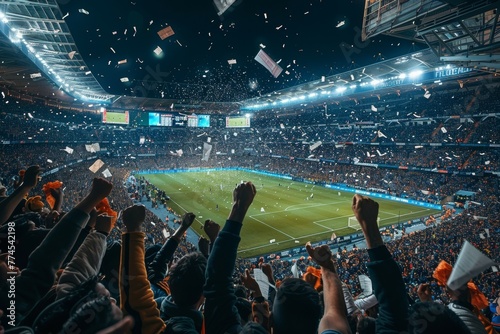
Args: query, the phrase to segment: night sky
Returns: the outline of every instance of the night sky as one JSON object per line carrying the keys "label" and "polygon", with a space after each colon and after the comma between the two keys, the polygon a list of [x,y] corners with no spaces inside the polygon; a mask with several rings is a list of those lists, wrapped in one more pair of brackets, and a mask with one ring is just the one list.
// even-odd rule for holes
{"label": "night sky", "polygon": [[[60,0],[61,9],[70,29],[83,58],[105,90],[113,94],[181,99],[196,99],[208,101],[238,101],[292,86],[407,53],[422,47],[406,41],[383,36],[377,37],[346,57],[347,45],[361,45],[360,36],[365,1],[321,0],[304,1],[298,0],[243,0],[220,18],[212,0],[178,1],[164,1],[142,0],[131,1]],[[261,43],[265,52],[284,69],[276,80],[263,66],[253,59],[261,48]],[[163,41],[156,32],[168,26],[176,33]],[[160,56],[155,55],[154,50],[159,46],[163,51]],[[235,59],[237,63],[233,66],[228,64],[229,59]],[[127,59],[127,63],[118,65],[118,61]],[[120,78],[128,78],[129,82],[121,82]],[[90,14],[81,13],[82,8]]]}

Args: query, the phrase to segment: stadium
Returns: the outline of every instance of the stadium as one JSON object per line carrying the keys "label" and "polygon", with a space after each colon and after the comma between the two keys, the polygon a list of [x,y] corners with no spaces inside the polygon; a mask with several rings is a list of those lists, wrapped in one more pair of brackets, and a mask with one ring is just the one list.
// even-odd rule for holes
{"label": "stadium", "polygon": [[[499,299],[500,167],[500,38],[497,30],[499,1],[487,0],[357,0],[343,6],[333,1],[285,2],[207,0],[193,6],[179,1],[166,5],[135,2],[85,3],[79,0],[0,1],[0,137],[2,141],[0,184],[2,291],[0,298],[1,324],[8,332],[18,326],[28,333],[68,332],[105,333],[211,333],[268,332],[326,333],[425,332],[500,333]],[[287,288],[309,291],[310,307],[290,306],[281,314],[279,296],[286,293]],[[85,308],[99,307],[104,302],[110,311],[99,313],[99,320],[84,321]],[[429,306],[448,327],[424,317]],[[93,295],[103,285],[105,301]],[[451,265],[443,281],[444,261]],[[411,326],[425,320],[423,331]],[[379,203],[373,219],[373,201]]]}

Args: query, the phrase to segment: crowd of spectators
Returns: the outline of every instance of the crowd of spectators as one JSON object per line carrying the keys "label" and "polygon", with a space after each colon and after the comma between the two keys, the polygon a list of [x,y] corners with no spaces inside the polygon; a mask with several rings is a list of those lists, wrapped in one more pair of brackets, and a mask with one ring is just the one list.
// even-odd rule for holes
{"label": "crowd of spectators", "polygon": [[[30,104],[12,100],[2,112],[1,190],[0,213],[2,228],[0,267],[2,276],[0,303],[3,328],[20,327],[34,333],[141,333],[324,333],[425,332],[493,333],[498,325],[499,267],[487,268],[473,278],[476,290],[465,285],[452,289],[432,276],[443,260],[454,265],[465,239],[495,262],[500,262],[500,214],[498,167],[498,138],[498,118],[486,115],[498,105],[494,98],[470,100],[470,92],[440,92],[429,100],[415,95],[409,103],[388,99],[378,113],[365,112],[378,101],[353,102],[347,110],[330,108],[318,116],[307,113],[285,117],[255,116],[255,127],[248,129],[199,129],[129,128],[94,125],[99,115],[49,110],[41,105],[37,113]],[[134,171],[195,167],[244,167],[290,175],[297,179],[382,191],[399,196],[437,203],[448,202],[459,189],[475,192],[474,202],[458,214],[384,244],[376,223],[378,204],[357,194],[353,199],[353,212],[362,227],[367,249],[306,245],[308,255],[295,259],[276,256],[273,260],[236,258],[243,219],[257,192],[251,183],[242,183],[233,192],[233,206],[226,223],[205,221],[203,237],[196,246],[183,238],[195,215],[171,212],[177,224],[173,229],[166,220],[136,203],[143,201],[168,208],[168,196],[141,178],[130,178]],[[97,177],[88,167],[97,159],[102,159],[111,173],[106,180]],[[16,268],[11,268],[9,233],[15,230]],[[203,141],[215,146],[209,161],[200,162]],[[367,294],[360,277],[370,276],[374,292]],[[263,273],[270,293],[264,294],[256,278]],[[59,188],[48,189],[42,186],[59,179],[64,184]],[[371,123],[368,127],[354,124],[352,116]],[[86,148],[84,144],[99,143],[101,149],[95,152]],[[486,297],[479,303],[470,297],[479,291]],[[13,285],[16,293],[14,312],[10,295]],[[347,122],[322,124],[329,117]],[[111,209],[97,212],[106,199]],[[311,143],[324,142],[311,152]],[[56,201],[51,204],[43,198],[50,195]],[[459,115],[464,118],[438,118]]]}

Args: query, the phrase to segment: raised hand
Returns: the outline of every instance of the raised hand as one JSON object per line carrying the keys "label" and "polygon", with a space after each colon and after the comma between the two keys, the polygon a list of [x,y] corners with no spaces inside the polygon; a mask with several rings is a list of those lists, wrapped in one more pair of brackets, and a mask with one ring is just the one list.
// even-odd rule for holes
{"label": "raised hand", "polygon": [[353,198],[352,206],[352,210],[362,229],[366,239],[368,248],[374,248],[383,245],[383,241],[378,227],[377,220],[378,215],[379,207],[378,203],[367,197],[356,194]]}
{"label": "raised hand", "polygon": [[220,230],[220,225],[215,222],[211,220],[206,220],[203,227],[204,231],[207,235],[209,238],[211,243],[215,242],[215,240],[217,237]]}
{"label": "raised hand", "polygon": [[91,192],[90,195],[100,199],[99,201],[103,199],[109,195],[113,187],[111,183],[106,180],[102,178],[94,178],[92,184]]}
{"label": "raised hand", "polygon": [[182,221],[181,226],[186,229],[190,227],[194,221],[196,217],[194,213],[193,213],[190,212],[185,214]]}
{"label": "raised hand", "polygon": [[356,194],[353,198],[352,206],[352,210],[357,219],[361,226],[369,224],[377,224],[377,220],[379,207],[378,203],[374,201],[370,198]]}
{"label": "raised hand", "polygon": [[105,215],[106,214],[102,214],[97,216],[95,224],[95,230],[98,231],[106,233],[104,234],[109,234],[113,228],[113,217]]}
{"label": "raised hand", "polygon": [[318,247],[312,247],[311,243],[307,241],[306,245],[306,249],[309,255],[318,265],[333,272],[336,272],[335,266],[332,253],[328,245],[322,245]]}
{"label": "raised hand", "polygon": [[137,204],[127,208],[123,211],[122,218],[123,222],[127,229],[127,232],[142,232],[142,226],[144,222],[146,213],[144,205],[137,205]]}
{"label": "raised hand", "polygon": [[418,286],[417,294],[421,302],[429,302],[433,301],[432,296],[432,294],[430,286],[428,283],[423,283],[425,284],[420,284],[419,288]]}
{"label": "raised hand", "polygon": [[24,187],[31,188],[36,187],[37,183],[41,178],[39,174],[42,172],[42,169],[37,165],[33,166],[30,166],[26,171],[24,174],[22,186]]}
{"label": "raised hand", "polygon": [[255,294],[256,294],[261,297],[261,291],[259,286],[257,282],[250,274],[249,270],[247,268],[244,275],[240,275],[241,280],[243,285],[248,289],[254,292],[254,297],[256,297]]}
{"label": "raised hand", "polygon": [[202,253],[207,259],[209,255],[210,241],[205,238],[201,236],[200,237],[198,241],[198,248],[201,253]]}
{"label": "raised hand", "polygon": [[270,283],[274,283],[274,278],[272,268],[270,264],[266,263],[261,263],[260,266],[260,268],[265,275],[267,276]]}
{"label": "raised hand", "polygon": [[250,182],[245,182],[240,184],[234,189],[233,194],[233,204],[237,205],[243,209],[248,209],[251,204],[252,203],[256,193],[256,189],[254,185]]}
{"label": "raised hand", "polygon": [[247,211],[249,207],[252,203],[256,194],[256,190],[254,185],[250,182],[240,183],[234,190],[233,193],[233,206],[228,219],[237,222],[242,223]]}

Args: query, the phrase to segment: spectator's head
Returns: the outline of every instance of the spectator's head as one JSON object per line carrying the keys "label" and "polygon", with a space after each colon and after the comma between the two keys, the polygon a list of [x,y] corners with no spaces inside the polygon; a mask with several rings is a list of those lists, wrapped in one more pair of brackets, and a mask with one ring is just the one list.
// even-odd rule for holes
{"label": "spectator's head", "polygon": [[424,302],[422,303],[416,303],[411,307],[410,312],[408,331],[410,334],[417,333],[451,333],[460,334],[471,333],[461,319],[452,311],[445,306],[434,302]]}
{"label": "spectator's head", "polygon": [[321,310],[318,292],[308,283],[300,279],[290,278],[283,281],[276,294],[273,306],[272,321],[275,334],[293,333],[312,334],[316,334],[321,315]]}
{"label": "spectator's head", "polygon": [[95,333],[100,330],[111,326],[123,318],[123,314],[119,307],[117,307],[113,300],[105,296],[100,297],[86,302],[77,309],[65,323],[62,330],[63,333],[79,333],[83,334],[88,333],[88,334]]}
{"label": "spectator's head", "polygon": [[236,297],[247,298],[247,292],[246,288],[242,285],[236,285],[235,288],[235,293]]}
{"label": "spectator's head", "polygon": [[252,305],[248,300],[244,298],[238,297],[236,303],[236,307],[240,316],[241,321],[241,325],[243,326],[248,322],[252,320]]}
{"label": "spectator's head", "polygon": [[174,303],[180,307],[188,307],[197,309],[201,304],[203,300],[203,288],[205,281],[205,271],[207,263],[206,258],[201,253],[195,252],[186,255],[171,267],[170,272],[169,286]]}
{"label": "spectator's head", "polygon": [[371,317],[362,317],[358,320],[357,324],[356,333],[361,334],[375,334],[376,330],[375,319]]}
{"label": "spectator's head", "polygon": [[267,330],[259,324],[255,322],[248,322],[242,329],[240,332],[240,334],[267,334]]}

